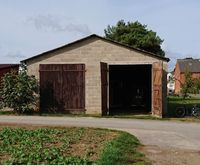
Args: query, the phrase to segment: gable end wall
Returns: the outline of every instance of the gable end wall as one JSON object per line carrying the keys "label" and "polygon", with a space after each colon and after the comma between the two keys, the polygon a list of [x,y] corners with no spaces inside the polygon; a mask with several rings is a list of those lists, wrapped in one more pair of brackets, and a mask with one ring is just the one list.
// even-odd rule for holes
{"label": "gable end wall", "polygon": [[[161,61],[159,59],[145,55],[127,48],[104,41],[100,39],[91,38],[83,42],[77,43],[62,49],[47,54],[36,58],[34,58],[28,61],[27,62],[28,73],[31,75],[35,75],[39,81],[39,65],[42,64],[85,64],[86,67],[85,80],[86,85],[85,90],[86,97],[85,103],[86,107],[86,114],[101,114],[101,87],[100,62],[104,62],[110,65],[121,64],[125,65],[138,64],[152,64],[155,62]],[[166,62],[163,63],[166,65]]]}

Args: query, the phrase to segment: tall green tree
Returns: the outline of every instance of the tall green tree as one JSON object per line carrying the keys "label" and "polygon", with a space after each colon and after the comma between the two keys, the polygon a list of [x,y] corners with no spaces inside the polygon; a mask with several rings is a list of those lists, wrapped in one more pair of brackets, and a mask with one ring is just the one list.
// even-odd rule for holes
{"label": "tall green tree", "polygon": [[124,20],[119,20],[115,26],[110,26],[109,24],[105,30],[104,28],[105,37],[112,40],[125,44],[126,44],[135,48],[137,48],[153,53],[164,57],[165,53],[161,48],[161,44],[163,43],[163,40],[158,36],[157,36],[156,32],[147,29],[147,25],[143,25],[139,22],[138,21],[125,23]]}

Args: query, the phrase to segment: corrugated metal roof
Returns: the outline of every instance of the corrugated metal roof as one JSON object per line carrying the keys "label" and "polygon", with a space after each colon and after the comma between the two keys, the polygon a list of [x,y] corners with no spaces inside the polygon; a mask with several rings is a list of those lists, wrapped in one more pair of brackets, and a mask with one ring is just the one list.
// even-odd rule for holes
{"label": "corrugated metal roof", "polygon": [[182,72],[188,71],[194,73],[200,73],[200,59],[186,58],[184,59],[178,59],[177,62],[179,65],[181,73]]}

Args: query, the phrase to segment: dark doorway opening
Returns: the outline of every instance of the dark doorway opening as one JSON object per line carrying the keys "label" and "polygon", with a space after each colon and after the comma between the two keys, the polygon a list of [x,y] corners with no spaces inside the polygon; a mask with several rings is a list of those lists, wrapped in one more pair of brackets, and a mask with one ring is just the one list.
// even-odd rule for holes
{"label": "dark doorway opening", "polygon": [[109,112],[111,115],[114,114],[147,113],[151,112],[151,90],[152,82],[151,84],[152,66],[150,65],[110,65],[109,68]]}

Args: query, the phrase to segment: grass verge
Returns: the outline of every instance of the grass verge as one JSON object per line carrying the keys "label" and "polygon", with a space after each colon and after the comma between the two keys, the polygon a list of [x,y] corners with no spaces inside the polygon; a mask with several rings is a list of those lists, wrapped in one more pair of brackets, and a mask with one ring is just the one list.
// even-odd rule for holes
{"label": "grass verge", "polygon": [[[57,113],[59,114],[54,113],[54,114],[52,113],[48,114],[50,113],[41,114],[35,113],[30,115],[32,116],[42,116],[59,117],[88,117],[105,118],[110,118],[127,119],[134,119],[151,120],[168,121],[176,121],[187,122],[191,122],[200,123],[200,117],[190,117],[192,116],[181,118],[176,118],[175,115],[170,115],[166,117],[162,118],[157,117],[150,115],[139,115],[131,114],[125,115],[127,114],[120,115],[102,116],[98,115],[94,115],[78,114],[69,114]],[[0,115],[1,115],[20,115],[13,112],[14,111],[1,111],[0,109]],[[23,116],[27,116],[29,114],[19,114],[22,115]],[[170,110],[172,114],[174,114],[175,113],[171,110]]]}
{"label": "grass verge", "polygon": [[175,111],[177,107],[181,106],[186,105],[187,108],[191,108],[194,104],[200,105],[200,98],[192,98],[194,97],[184,99],[181,97],[174,96],[170,96],[166,99],[168,99],[168,115],[171,116],[175,116]]}
{"label": "grass verge", "polygon": [[138,145],[140,145],[139,141],[133,136],[127,133],[121,133],[120,135],[113,140],[107,143],[102,153],[98,162],[98,164],[105,165],[114,165],[112,164],[119,165],[126,165],[137,164],[144,165],[151,164],[151,163],[144,159],[144,155],[138,152],[137,153],[137,149]]}
{"label": "grass verge", "polygon": [[[149,114],[145,115],[130,114],[114,115],[107,116],[103,116],[104,118],[115,118],[134,119],[139,119],[158,120],[178,121],[189,122],[200,122],[200,117],[192,117],[176,118],[175,113],[175,111],[176,107],[183,106],[184,103],[188,108],[190,108],[195,104],[199,104],[200,106],[200,98],[190,97],[192,98],[186,98],[183,102],[183,98],[182,97],[170,96],[168,98],[168,113],[166,117],[162,118],[155,117]],[[57,113],[34,113],[30,115],[43,116],[60,116],[79,117],[99,117],[101,118],[102,116],[98,115],[77,114],[73,114]],[[0,115],[20,115],[15,113],[9,109],[3,109],[5,110],[0,110]],[[28,115],[26,114],[20,114],[23,115]]]}

